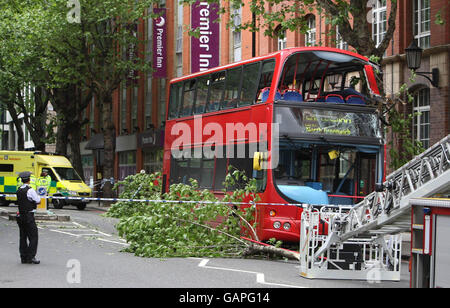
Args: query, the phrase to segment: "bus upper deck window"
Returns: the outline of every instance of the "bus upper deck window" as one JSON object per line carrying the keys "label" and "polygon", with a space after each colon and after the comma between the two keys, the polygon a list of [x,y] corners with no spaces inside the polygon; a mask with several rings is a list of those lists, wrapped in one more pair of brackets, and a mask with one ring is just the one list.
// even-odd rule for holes
{"label": "bus upper deck window", "polygon": [[187,116],[192,115],[192,111],[194,103],[195,94],[196,86],[196,79],[192,79],[192,80],[185,81],[184,86],[182,105],[180,112],[180,116]]}
{"label": "bus upper deck window", "polygon": [[178,83],[176,84],[172,84],[171,87],[170,93],[169,114],[169,118],[172,119],[178,117],[178,114],[180,106],[182,93],[182,83]]}
{"label": "bus upper deck window", "polygon": [[206,112],[206,108],[208,91],[210,80],[209,74],[208,76],[200,77],[198,81],[197,88],[197,93],[196,97],[194,110],[194,114],[200,114]]}
{"label": "bus upper deck window", "polygon": [[208,104],[208,111],[214,111],[218,110],[220,106],[220,102],[222,101],[223,97],[225,81],[225,71],[223,71],[216,73],[212,74],[210,90],[210,94]]}
{"label": "bus upper deck window", "polygon": [[223,109],[233,108],[237,106],[240,95],[241,88],[242,70],[242,66],[234,68],[227,71],[224,99],[222,105]]}
{"label": "bus upper deck window", "polygon": [[253,104],[255,102],[259,80],[258,76],[260,68],[260,62],[256,63],[244,66],[242,86],[241,97],[240,102],[240,106],[244,106]]}
{"label": "bus upper deck window", "polygon": [[[263,61],[263,66],[261,72],[261,74],[259,80],[258,92],[260,95],[263,89],[271,87],[275,68],[275,59],[271,59],[264,62]],[[259,97],[257,101],[261,101],[261,97]]]}

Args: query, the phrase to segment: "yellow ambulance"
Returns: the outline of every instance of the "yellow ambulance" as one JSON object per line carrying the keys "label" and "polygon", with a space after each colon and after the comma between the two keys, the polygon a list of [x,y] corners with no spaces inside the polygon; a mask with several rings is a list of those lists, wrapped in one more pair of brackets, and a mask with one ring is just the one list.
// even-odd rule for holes
{"label": "yellow ambulance", "polygon": [[[16,193],[18,183],[17,179],[20,172],[29,171],[37,178],[41,175],[42,169],[46,169],[51,179],[51,184],[48,193],[49,196],[87,197],[92,197],[92,189],[84,183],[67,158],[63,156],[47,154],[42,154],[41,152],[19,151],[0,151],[0,194],[10,195]],[[75,205],[80,210],[84,210],[89,201],[81,200],[48,199],[49,204],[52,203],[54,208],[61,209],[65,205]],[[3,205],[15,202],[16,197],[2,197],[0,201]]]}

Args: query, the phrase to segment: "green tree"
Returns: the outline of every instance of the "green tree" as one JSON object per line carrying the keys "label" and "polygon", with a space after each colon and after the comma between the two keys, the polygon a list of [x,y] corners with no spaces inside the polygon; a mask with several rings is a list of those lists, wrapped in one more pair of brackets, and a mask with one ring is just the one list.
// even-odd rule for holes
{"label": "green tree", "polygon": [[24,5],[18,5],[19,2],[14,1],[10,1],[3,5],[0,12],[0,36],[2,43],[0,50],[0,90],[3,102],[7,107],[13,117],[19,137],[19,149],[23,149],[23,134],[21,126],[17,124],[17,118],[19,114],[23,114],[23,121],[29,132],[37,150],[45,150],[45,143],[47,138],[51,137],[52,132],[46,129],[47,125],[46,109],[48,102],[48,91],[46,79],[46,73],[42,68],[42,64],[40,61],[40,51],[36,43],[39,38],[35,37],[35,33],[30,25],[29,21],[31,20],[27,6],[32,4],[25,1]]}
{"label": "green tree", "polygon": [[[51,37],[53,41],[48,41],[46,52],[52,56],[48,57],[46,65],[57,82],[69,84],[76,79],[79,90],[92,91],[101,106],[102,124],[104,139],[104,178],[114,178],[114,165],[116,128],[112,116],[113,94],[123,82],[134,82],[138,77],[137,72],[148,72],[151,68],[151,64],[145,61],[146,57],[139,52],[139,47],[146,42],[137,33],[137,27],[143,18],[155,17],[153,13],[147,14],[148,9],[159,1],[151,0],[132,1],[114,0],[97,1],[93,0],[80,0],[81,7],[79,19],[75,22],[67,18],[67,14],[71,11],[67,8],[67,1],[59,0],[50,0],[49,18],[51,18],[49,32],[53,31]],[[107,183],[104,188],[104,196],[112,196],[112,185]],[[88,101],[82,98],[83,103]]]}
{"label": "green tree", "polygon": [[[373,56],[382,58],[385,51],[391,41],[396,27],[395,22],[397,14],[397,0],[390,1],[391,7],[386,26],[386,32],[383,39],[379,42],[375,41],[372,36],[372,30],[368,23],[371,22],[371,9],[370,4],[376,1],[360,0],[280,0],[252,0],[248,1],[242,0],[231,0],[225,3],[218,0],[209,0],[208,3],[216,3],[220,5],[220,14],[228,13],[233,17],[233,9],[249,6],[255,19],[242,22],[239,26],[234,24],[234,19],[230,18],[229,25],[241,29],[247,29],[251,31],[263,31],[266,36],[277,36],[283,31],[277,31],[277,29],[283,30],[298,31],[305,33],[309,29],[306,17],[315,9],[320,14],[325,18],[326,23],[335,26],[339,26],[339,32],[343,39],[360,54],[369,57]],[[188,5],[192,5],[197,0],[181,0]]]}
{"label": "green tree", "polygon": [[[112,94],[123,82],[135,82],[138,77],[137,72],[149,72],[152,65],[145,61],[146,56],[141,54],[139,49],[145,42],[137,33],[138,24],[145,18],[156,18],[151,9],[158,0],[123,1],[119,0],[80,0],[80,16],[72,16],[73,9],[67,7],[68,0],[47,0],[25,1],[12,0],[2,4],[0,29],[2,40],[8,42],[2,52],[7,58],[1,63],[6,63],[8,68],[2,78],[10,83],[16,80],[17,89],[22,89],[24,84],[30,84],[32,89],[37,89],[33,102],[46,102],[50,100],[58,113],[57,121],[59,128],[57,147],[64,153],[66,148],[64,141],[69,140],[74,156],[75,166],[80,172],[81,160],[79,153],[80,133],[83,122],[82,113],[94,94],[101,107],[102,125],[105,143],[104,178],[112,178],[114,174],[114,142],[116,130],[112,114]],[[24,113],[37,115],[44,113],[35,105],[33,110],[26,100],[21,100],[16,94],[7,96],[20,99],[13,102]],[[112,187],[106,183],[105,188],[105,196],[110,196]],[[34,133],[42,135],[38,128],[30,125],[28,129]],[[19,58],[14,54],[15,49],[21,52]],[[46,123],[40,119],[37,123]]]}

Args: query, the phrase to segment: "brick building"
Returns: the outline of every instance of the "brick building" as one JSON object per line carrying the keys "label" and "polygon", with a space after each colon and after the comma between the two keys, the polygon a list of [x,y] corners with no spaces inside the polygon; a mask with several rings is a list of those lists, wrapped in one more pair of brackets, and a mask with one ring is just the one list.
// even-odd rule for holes
{"label": "brick building", "polygon": [[[165,9],[166,53],[165,72],[162,77],[155,78],[150,75],[140,74],[140,78],[136,85],[124,85],[114,95],[114,120],[116,128],[116,159],[115,178],[121,179],[142,169],[149,171],[158,170],[162,165],[162,140],[166,107],[167,86],[170,79],[195,72],[199,69],[197,61],[206,68],[210,65],[222,65],[269,53],[280,49],[298,46],[322,46],[352,49],[339,35],[339,30],[326,23],[325,15],[314,10],[305,17],[310,28],[306,33],[288,31],[277,37],[266,37],[262,31],[255,33],[245,31],[239,32],[225,24],[228,19],[233,18],[235,23],[251,21],[252,15],[247,5],[222,17],[220,24],[210,21],[215,11],[205,2],[199,2],[197,7],[182,6],[175,0],[165,0],[160,7]],[[415,116],[412,126],[413,136],[428,146],[450,133],[449,73],[450,69],[450,7],[447,0],[398,0],[398,11],[394,36],[382,62],[386,95],[398,92],[402,84],[406,83],[409,89],[414,95],[414,105],[405,107],[407,112],[419,111],[420,115]],[[91,176],[100,180],[102,168],[101,131],[98,111],[94,101],[85,113],[90,122],[84,133],[85,140],[81,145],[86,179]],[[432,68],[439,68],[439,86],[435,87],[424,77],[418,76],[414,82],[409,81],[410,71],[406,66],[405,51],[414,37],[417,41],[420,47],[424,49],[421,68],[416,71],[431,72]],[[373,37],[377,43],[381,41],[386,31],[391,1],[381,0],[368,1],[372,8],[368,7],[368,12],[372,11],[373,23],[367,25],[372,28]],[[150,40],[145,49],[152,50],[154,22],[150,21],[139,24],[138,32]],[[200,38],[192,38],[185,30],[185,26],[197,22],[203,32]],[[211,53],[198,60],[201,47]],[[223,1],[222,5],[229,6],[229,1]],[[276,7],[267,7],[267,10],[276,10]]]}

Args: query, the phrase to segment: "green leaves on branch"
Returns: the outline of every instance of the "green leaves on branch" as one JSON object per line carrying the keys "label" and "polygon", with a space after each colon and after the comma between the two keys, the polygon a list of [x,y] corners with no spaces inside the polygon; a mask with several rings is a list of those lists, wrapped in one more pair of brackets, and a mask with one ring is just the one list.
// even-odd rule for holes
{"label": "green leaves on branch", "polygon": [[[115,186],[122,191],[118,198],[127,198],[153,200],[162,200],[158,202],[118,202],[111,207],[107,215],[113,217],[120,218],[117,228],[120,235],[125,238],[130,245],[128,251],[144,257],[230,257],[241,256],[249,244],[241,239],[242,234],[252,237],[254,225],[249,224],[253,217],[254,207],[248,206],[244,208],[222,203],[213,203],[220,200],[210,191],[200,189],[196,180],[190,179],[190,185],[182,184],[172,184],[169,192],[162,194],[161,189],[162,178],[160,173],[153,174],[138,174],[130,176]],[[256,185],[252,179],[248,179],[243,172],[231,169],[225,181],[226,186],[235,188],[234,192],[226,194],[222,201],[231,202],[256,201]],[[194,201],[188,203],[171,203],[162,201]],[[196,203],[195,201],[207,201],[211,203]]]}
{"label": "green leaves on branch", "polygon": [[[388,117],[390,125],[390,128],[393,138],[389,141],[390,147],[389,153],[390,157],[390,167],[395,170],[399,168],[409,161],[413,157],[424,151],[424,149],[421,142],[413,138],[411,133],[411,129],[414,118],[420,115],[420,113],[407,113],[400,111],[400,106],[394,106],[388,110]],[[403,97],[406,99],[404,100],[397,99],[405,105],[413,104],[414,100],[413,95],[409,92],[407,83],[400,86],[399,97]],[[413,84],[416,76],[412,70],[409,80]]]}

